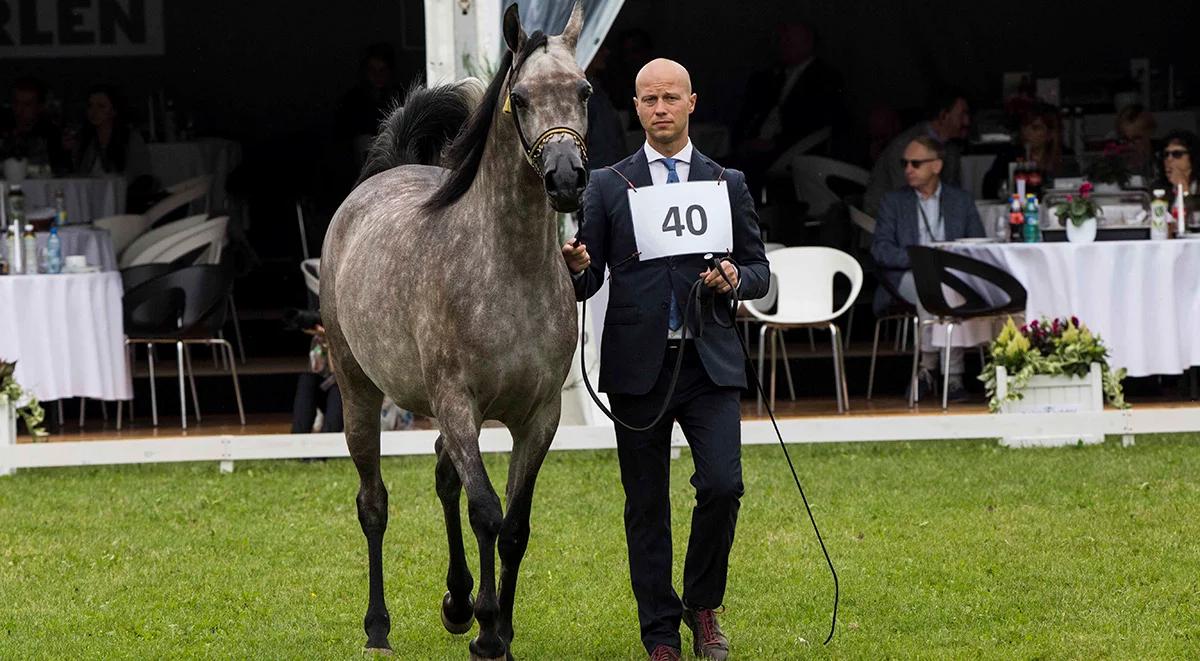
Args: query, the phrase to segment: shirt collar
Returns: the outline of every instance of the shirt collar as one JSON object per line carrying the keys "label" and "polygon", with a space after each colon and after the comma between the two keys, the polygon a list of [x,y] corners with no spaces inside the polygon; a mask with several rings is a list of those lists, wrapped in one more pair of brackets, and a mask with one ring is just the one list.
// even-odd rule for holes
{"label": "shirt collar", "polygon": [[913,189],[917,197],[919,202],[927,202],[933,200],[940,201],[942,190],[942,185],[939,180],[938,186],[932,196],[928,198],[923,197],[917,189]]}
{"label": "shirt collar", "polygon": [[[677,163],[682,162],[690,164],[692,157],[693,147],[689,137],[685,147],[672,157]],[[649,164],[662,159],[666,157],[655,150],[647,141],[643,146],[643,150]]]}

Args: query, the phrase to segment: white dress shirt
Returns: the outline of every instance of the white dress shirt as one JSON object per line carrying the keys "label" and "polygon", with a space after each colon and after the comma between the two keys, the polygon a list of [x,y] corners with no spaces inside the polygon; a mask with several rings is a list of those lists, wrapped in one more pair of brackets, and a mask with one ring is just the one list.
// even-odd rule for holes
{"label": "white dress shirt", "polygon": [[940,206],[941,200],[942,186],[940,183],[932,196],[926,198],[920,192],[916,190],[917,204],[917,217],[919,232],[920,245],[929,245],[945,240],[944,216],[942,215]]}
{"label": "white dress shirt", "polygon": [[[643,150],[647,159],[653,185],[662,185],[666,183],[668,175],[668,170],[662,159],[666,157],[658,152],[646,142],[643,146]],[[671,158],[676,159],[675,167],[680,183],[687,182],[690,169],[690,163],[694,149],[689,139],[685,146]]]}

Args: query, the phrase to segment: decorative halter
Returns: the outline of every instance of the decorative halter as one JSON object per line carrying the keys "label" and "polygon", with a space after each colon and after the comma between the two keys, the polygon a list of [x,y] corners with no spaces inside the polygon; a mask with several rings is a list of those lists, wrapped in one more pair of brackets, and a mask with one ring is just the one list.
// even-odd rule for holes
{"label": "decorative halter", "polygon": [[579,149],[585,171],[587,170],[588,158],[585,138],[577,131],[569,127],[563,126],[552,127],[543,132],[531,143],[526,137],[521,125],[518,112],[514,112],[512,108],[512,84],[516,77],[517,69],[515,65],[509,70],[508,81],[508,91],[503,108],[503,112],[512,116],[517,134],[523,148],[527,162],[540,179],[544,177],[543,169],[540,163],[540,158],[546,146],[552,138],[561,135],[567,136],[575,145]]}

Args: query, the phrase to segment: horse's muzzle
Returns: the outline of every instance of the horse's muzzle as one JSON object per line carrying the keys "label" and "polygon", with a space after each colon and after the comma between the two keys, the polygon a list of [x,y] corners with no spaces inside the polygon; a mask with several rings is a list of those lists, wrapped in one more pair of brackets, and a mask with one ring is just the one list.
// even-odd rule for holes
{"label": "horse's muzzle", "polygon": [[588,172],[580,152],[573,142],[564,141],[547,144],[543,151],[542,158],[545,188],[552,207],[558,212],[570,213],[580,209],[583,193],[588,181]]}

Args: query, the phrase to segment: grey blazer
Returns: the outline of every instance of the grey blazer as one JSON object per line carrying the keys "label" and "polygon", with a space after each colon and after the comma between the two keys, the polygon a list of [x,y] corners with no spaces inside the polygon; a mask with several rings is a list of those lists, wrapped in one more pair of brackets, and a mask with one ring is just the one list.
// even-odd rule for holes
{"label": "grey blazer", "polygon": [[[883,196],[876,219],[876,226],[871,251],[877,265],[879,277],[887,278],[890,283],[897,286],[904,273],[911,269],[907,247],[920,244],[917,193],[911,188],[906,186]],[[944,219],[945,240],[985,236],[983,226],[972,196],[960,188],[942,183],[941,213]],[[875,294],[874,305],[877,314],[887,307],[891,300],[886,291],[881,288]]]}

